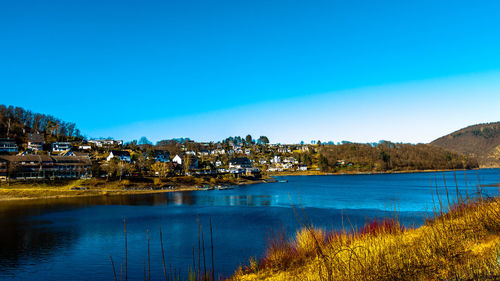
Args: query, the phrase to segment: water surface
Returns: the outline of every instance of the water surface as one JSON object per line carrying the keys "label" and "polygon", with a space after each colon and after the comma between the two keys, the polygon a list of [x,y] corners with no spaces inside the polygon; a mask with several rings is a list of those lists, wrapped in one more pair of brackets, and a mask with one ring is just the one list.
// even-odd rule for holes
{"label": "water surface", "polygon": [[[245,264],[251,256],[262,257],[270,233],[283,229],[292,235],[300,226],[293,211],[293,206],[301,206],[313,225],[329,229],[356,228],[373,219],[393,216],[395,208],[402,222],[408,226],[422,225],[425,216],[431,214],[433,204],[455,200],[457,187],[461,196],[472,195],[481,187],[485,194],[498,195],[498,188],[491,186],[478,187],[478,183],[484,185],[500,183],[500,169],[485,169],[464,172],[328,176],[306,176],[280,177],[289,182],[241,186],[232,190],[183,192],[157,194],[89,197],[0,203],[0,280],[113,280],[113,272],[109,256],[113,257],[118,274],[124,262],[124,238],[123,219],[126,220],[128,244],[128,280],[143,280],[143,265],[147,258],[147,245],[146,230],[150,231],[151,243],[152,277],[155,281],[163,278],[159,234],[160,225],[163,233],[167,267],[181,269],[184,274],[193,261],[192,250],[198,248],[197,217],[203,225],[205,244],[209,245],[209,217],[213,223],[216,273],[227,277],[241,264]],[[210,250],[206,247],[206,266],[210,264]],[[448,189],[448,198],[445,192],[445,184]]]}

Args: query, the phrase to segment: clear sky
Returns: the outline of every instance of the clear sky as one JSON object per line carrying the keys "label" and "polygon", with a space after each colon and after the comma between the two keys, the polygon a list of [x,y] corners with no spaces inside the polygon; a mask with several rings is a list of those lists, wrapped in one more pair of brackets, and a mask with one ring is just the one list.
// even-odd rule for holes
{"label": "clear sky", "polygon": [[109,136],[131,140],[145,136],[154,141],[166,138],[187,137],[202,141],[219,140],[231,135],[267,135],[272,142],[294,142],[316,140],[373,142],[383,139],[401,142],[426,142],[460,128],[480,122],[500,121],[500,38],[499,1],[258,1],[166,1],[17,0],[0,2],[0,103],[22,107],[73,122],[89,137]]}

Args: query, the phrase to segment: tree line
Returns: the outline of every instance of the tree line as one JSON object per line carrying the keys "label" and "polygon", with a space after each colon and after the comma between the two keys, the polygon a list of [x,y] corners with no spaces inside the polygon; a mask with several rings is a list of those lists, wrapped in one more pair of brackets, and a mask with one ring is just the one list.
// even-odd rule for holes
{"label": "tree line", "polygon": [[421,170],[456,169],[465,169],[478,168],[479,166],[476,159],[448,151],[436,146],[427,144],[412,144],[394,143],[386,141],[382,141],[376,144],[345,143],[338,145],[328,145],[320,147],[319,164],[320,168],[324,171],[337,171],[343,169],[355,169],[361,171],[398,171]]}
{"label": "tree line", "polygon": [[75,123],[70,122],[66,122],[51,115],[42,114],[33,112],[20,107],[0,105],[0,137],[7,138],[15,138],[19,143],[25,141],[28,134],[33,133],[43,134],[46,139],[51,139],[57,141],[61,141],[83,139],[80,130],[77,128]]}

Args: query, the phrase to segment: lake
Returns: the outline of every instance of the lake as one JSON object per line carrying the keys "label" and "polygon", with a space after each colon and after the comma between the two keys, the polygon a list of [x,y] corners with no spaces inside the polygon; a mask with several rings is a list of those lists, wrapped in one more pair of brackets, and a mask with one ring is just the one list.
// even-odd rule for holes
{"label": "lake", "polygon": [[210,267],[210,244],[209,219],[212,219],[215,267],[218,276],[229,276],[241,264],[247,264],[250,257],[260,257],[264,254],[267,241],[271,234],[283,230],[292,235],[300,226],[294,211],[294,205],[299,215],[305,214],[312,225],[326,229],[347,230],[361,227],[368,221],[393,216],[396,209],[402,223],[408,227],[415,227],[423,224],[425,217],[432,214],[432,205],[447,202],[445,187],[447,185],[449,201],[456,200],[456,189],[464,197],[466,193],[472,196],[480,188],[488,196],[498,195],[498,187],[490,186],[500,182],[500,169],[484,169],[468,171],[425,173],[327,176],[291,176],[277,178],[288,182],[239,186],[231,190],[221,190],[165,193],[142,195],[109,196],[0,202],[0,280],[114,280],[110,259],[112,255],[118,275],[124,260],[124,218],[127,227],[128,275],[129,280],[143,280],[144,264],[147,260],[147,230],[150,236],[152,280],[163,280],[162,258],[160,249],[159,226],[162,230],[167,269],[171,266],[185,275],[188,267],[193,264],[193,246],[198,252],[198,217],[203,229],[206,252],[206,266]]}

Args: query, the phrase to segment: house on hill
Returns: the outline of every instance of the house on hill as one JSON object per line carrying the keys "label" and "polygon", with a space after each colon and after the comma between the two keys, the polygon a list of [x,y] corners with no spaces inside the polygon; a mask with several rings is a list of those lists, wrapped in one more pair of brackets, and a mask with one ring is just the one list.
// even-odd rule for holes
{"label": "house on hill", "polygon": [[52,151],[55,152],[63,152],[69,150],[71,150],[72,147],[70,142],[55,142],[53,143],[52,144]]}
{"label": "house on hill", "polygon": [[107,158],[108,163],[111,159],[112,159],[116,157],[117,158],[121,161],[131,162],[131,156],[129,152],[128,151],[124,151],[112,150]]}
{"label": "house on hill", "polygon": [[183,162],[182,159],[179,155],[176,155],[172,160],[172,162],[178,164],[178,165],[182,165]]}
{"label": "house on hill", "polygon": [[169,151],[165,150],[155,150],[152,152],[153,156],[153,160],[156,162],[161,162],[166,163],[170,162],[170,155]]}
{"label": "house on hill", "polygon": [[122,146],[123,144],[123,140],[104,139],[98,139],[94,140],[90,140],[87,142],[96,146],[96,147],[113,146]]}
{"label": "house on hill", "polygon": [[229,168],[232,169],[238,169],[251,168],[252,166],[251,162],[250,161],[247,157],[237,157],[239,158],[234,158],[229,161]]}
{"label": "house on hill", "polygon": [[68,150],[68,151],[63,152],[58,156],[72,156],[85,157],[90,158],[90,155],[88,153],[75,151]]}
{"label": "house on hill", "polygon": [[246,157],[237,157],[239,158],[234,158],[229,161],[229,173],[233,174],[249,176],[254,177],[260,177],[260,169],[252,167],[252,164],[250,160]]}
{"label": "house on hill", "polygon": [[52,156],[53,164],[53,172],[55,178],[91,178],[91,162],[89,156]]}
{"label": "house on hill", "polygon": [[92,146],[89,144],[82,144],[78,146],[78,148],[79,150],[90,151],[92,150]]}
{"label": "house on hill", "polygon": [[277,156],[275,156],[269,161],[273,164],[277,164],[281,163],[281,157],[276,155]]}
{"label": "house on hill", "polygon": [[2,158],[0,158],[0,181],[5,181],[7,179],[8,175],[8,164],[9,164],[7,160]]}
{"label": "house on hill", "polygon": [[178,165],[189,165],[189,170],[199,169],[198,168],[198,158],[195,156],[190,154],[186,154],[183,159],[181,156],[177,155],[172,159],[172,163],[176,163]]}
{"label": "house on hill", "polygon": [[31,134],[29,135],[28,144],[28,150],[35,151],[42,151],[43,149],[43,145],[45,144],[43,135],[39,134]]}
{"label": "house on hill", "polygon": [[91,178],[91,161],[89,157],[72,156],[74,157],[64,156],[34,155],[11,155],[9,156],[0,156],[0,178],[5,179],[10,178],[20,180],[54,179],[63,178],[71,179],[84,178]]}
{"label": "house on hill", "polygon": [[1,139],[0,140],[0,152],[6,152],[8,153],[13,152],[17,152],[18,150],[18,148],[14,139],[7,138],[3,138]]}

